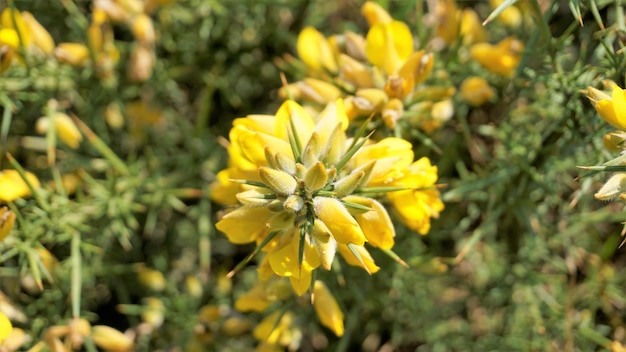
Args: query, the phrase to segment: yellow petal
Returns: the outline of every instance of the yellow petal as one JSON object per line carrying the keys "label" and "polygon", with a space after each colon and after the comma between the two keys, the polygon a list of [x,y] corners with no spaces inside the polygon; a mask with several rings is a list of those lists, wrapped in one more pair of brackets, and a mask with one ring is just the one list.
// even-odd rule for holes
{"label": "yellow petal", "polygon": [[292,325],[294,318],[291,312],[282,313],[281,311],[276,311],[262,320],[255,328],[252,335],[259,341],[264,341],[270,344],[274,345],[278,344],[281,335],[287,331]]}
{"label": "yellow petal", "polygon": [[332,73],[337,72],[337,66],[332,48],[327,39],[319,32],[314,28],[309,26],[303,29],[298,36],[297,41],[297,51],[300,58],[307,66],[317,71],[327,70]]}
{"label": "yellow petal", "polygon": [[321,266],[326,270],[330,270],[336,253],[337,243],[331,234],[327,226],[319,219],[315,219],[311,235],[312,239],[312,245],[315,249],[319,257]]}
{"label": "yellow petal", "polygon": [[54,55],[60,62],[67,63],[73,66],[80,66],[84,65],[88,62],[89,58],[89,49],[85,45],[78,43],[60,43],[54,51]]}
{"label": "yellow petal", "polygon": [[626,126],[621,126],[619,121],[615,113],[615,109],[614,109],[612,101],[608,100],[601,100],[596,103],[595,107],[598,112],[603,119],[610,124],[618,128],[625,129]]}
{"label": "yellow petal", "polygon": [[465,101],[466,101],[472,106],[476,107],[481,105],[490,100],[495,94],[493,90],[489,84],[486,80],[480,77],[476,76],[472,76],[465,79],[462,83],[460,89],[461,95]]}
{"label": "yellow petal", "polygon": [[275,214],[265,208],[259,208],[242,206],[225,215],[221,220],[216,223],[216,228],[226,234],[230,242],[237,244],[243,244],[253,242],[258,238],[266,234],[268,230],[266,224],[269,218]]}
{"label": "yellow petal", "polygon": [[[0,173],[0,201],[4,201],[7,202],[12,201],[18,198],[23,198],[31,195],[31,191],[27,185],[16,170],[5,170]],[[37,190],[40,186],[40,183],[36,176],[29,172],[26,172],[26,177],[33,187]]]}
{"label": "yellow petal", "polygon": [[13,327],[10,320],[9,320],[5,314],[0,312],[0,343],[2,343],[9,335],[13,329]]}
{"label": "yellow petal", "polygon": [[369,31],[366,38],[366,54],[369,61],[374,65],[383,69],[387,75],[391,75],[395,74],[402,64],[409,56],[413,50],[413,40],[412,35],[408,27],[405,23],[397,21],[393,21],[388,23],[380,23],[373,26]]}
{"label": "yellow petal", "polygon": [[363,262],[365,266],[364,268],[363,265],[359,260],[350,250],[347,245],[339,244],[337,248],[339,252],[349,265],[360,267],[367,271],[369,274],[373,274],[379,271],[380,268],[376,265],[373,259],[368,251],[362,246],[353,246]]}
{"label": "yellow petal", "polygon": [[622,89],[616,85],[613,86],[612,98],[613,108],[616,119],[622,129],[626,125],[626,94],[623,89]]}
{"label": "yellow petal", "polygon": [[17,33],[14,29],[10,28],[3,28],[1,29],[0,30],[0,48],[6,45],[7,46],[15,50],[19,48],[19,38]]}
{"label": "yellow petal", "polygon": [[294,291],[299,296],[301,296],[308,291],[311,285],[312,277],[312,269],[307,267],[303,267],[301,272],[298,277],[294,276],[289,277],[290,282],[292,287]]}
{"label": "yellow petal", "polygon": [[92,333],[91,335],[96,345],[104,350],[122,352],[133,350],[134,344],[130,338],[121,332],[111,327],[102,325],[92,326]]}
{"label": "yellow petal", "polygon": [[372,160],[376,160],[376,162],[370,176],[369,185],[384,185],[399,177],[399,173],[411,164],[414,156],[411,143],[403,139],[391,137],[382,140],[374,144],[367,145],[363,147],[357,152],[353,158],[354,165],[358,167],[362,165],[369,164]]}
{"label": "yellow petal", "polygon": [[325,197],[315,197],[313,201],[316,216],[326,225],[336,241],[342,244],[355,244],[361,246],[366,242],[366,238],[357,222],[338,199]]}
{"label": "yellow petal", "polygon": [[387,11],[378,4],[372,1],[366,1],[361,8],[361,12],[366,19],[370,27],[371,27],[379,23],[387,23],[392,21],[392,18]]}
{"label": "yellow petal", "polygon": [[47,30],[37,21],[31,13],[25,11],[21,14],[24,21],[29,28],[32,38],[34,45],[41,49],[46,55],[50,55],[53,53],[55,46],[54,40]]}
{"label": "yellow petal", "polygon": [[336,300],[323,282],[317,279],[314,284],[314,307],[317,315],[321,323],[335,333],[335,335],[339,337],[343,335],[344,331],[344,323],[343,325],[344,316]]}
{"label": "yellow petal", "polygon": [[[8,235],[13,227],[16,218],[14,213],[6,207],[0,207],[0,241],[4,240]],[[0,328],[1,330],[1,323]],[[1,332],[0,335],[1,338]]]}
{"label": "yellow petal", "polygon": [[369,244],[382,249],[390,249],[394,246],[395,229],[391,220],[386,210],[383,205],[374,199],[358,196],[348,196],[343,198],[345,201],[362,205],[370,208],[371,210],[364,212],[359,212],[353,214],[367,239]]}
{"label": "yellow petal", "polygon": [[297,182],[293,176],[281,170],[272,169],[267,167],[259,167],[259,173],[260,177],[264,184],[266,185],[276,193],[280,195],[288,195],[293,194],[297,186]]}
{"label": "yellow petal", "polygon": [[246,312],[251,311],[262,312],[266,310],[269,306],[271,302],[267,298],[266,291],[265,293],[266,287],[260,282],[249,291],[245,293],[236,300],[234,305],[237,310],[241,312]]}
{"label": "yellow petal", "polygon": [[28,46],[32,41],[32,36],[29,28],[22,17],[21,13],[18,10],[7,7],[2,12],[0,15],[0,27],[5,28],[13,29],[18,31],[22,41],[23,46]]}
{"label": "yellow petal", "polygon": [[[315,123],[313,119],[304,109],[304,108],[294,101],[286,100],[281,106],[276,113],[274,121],[273,135],[285,141],[288,141],[288,133],[291,129],[291,123],[295,126],[296,130],[295,132],[298,136],[302,145],[305,145],[310,138],[315,127]],[[277,151],[284,152],[286,151],[273,145],[272,145]]]}

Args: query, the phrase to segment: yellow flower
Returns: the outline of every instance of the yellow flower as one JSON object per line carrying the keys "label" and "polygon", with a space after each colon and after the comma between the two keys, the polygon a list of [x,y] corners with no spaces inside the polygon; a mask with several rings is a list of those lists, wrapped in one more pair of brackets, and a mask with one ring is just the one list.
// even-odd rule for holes
{"label": "yellow flower", "polygon": [[[69,116],[64,113],[56,112],[53,119],[56,131],[61,141],[71,148],[74,149],[78,148],[83,138],[77,127]],[[50,118],[46,116],[39,118],[36,124],[37,133],[44,134],[48,131],[50,123]]]}
{"label": "yellow flower", "polygon": [[326,71],[333,73],[337,71],[337,65],[334,52],[332,47],[328,40],[318,31],[312,27],[306,27],[299,33],[297,40],[297,51],[300,58],[308,67],[315,71]]}
{"label": "yellow flower", "polygon": [[442,39],[445,44],[449,45],[455,42],[458,37],[459,31],[460,13],[455,0],[437,0],[435,3],[435,16],[437,20],[437,36]]}
{"label": "yellow flower", "polygon": [[480,77],[476,76],[472,76],[465,79],[461,84],[460,90],[462,98],[466,101],[472,106],[476,107],[481,105],[490,100],[494,96],[494,92],[487,81]]}
{"label": "yellow flower", "polygon": [[367,59],[374,65],[382,69],[387,75],[391,75],[395,74],[405,61],[409,57],[413,51],[413,37],[407,25],[403,22],[392,20],[394,21],[383,23],[378,23],[371,27],[366,37],[366,51]]}
{"label": "yellow flower", "polygon": [[10,334],[13,329],[11,322],[6,315],[0,312],[0,343],[2,343]]}
{"label": "yellow flower", "polygon": [[602,118],[607,122],[617,128],[626,129],[626,93],[623,89],[616,85],[613,85],[613,90],[611,96],[603,92],[592,87],[589,87],[587,91],[587,96],[594,105],[595,108]]}
{"label": "yellow flower", "polygon": [[611,352],[626,352],[626,347],[621,343],[618,341],[612,341],[609,347],[611,350]]}
{"label": "yellow flower", "polygon": [[21,14],[24,22],[29,29],[32,39],[34,46],[40,49],[44,54],[49,55],[53,53],[55,46],[54,40],[47,30],[39,23],[31,13],[25,11]]}
{"label": "yellow flower", "polygon": [[277,311],[262,320],[260,324],[253,330],[253,336],[258,340],[271,345],[280,345],[282,346],[299,345],[301,337],[301,333],[293,326],[295,319],[293,313]]}
{"label": "yellow flower", "polygon": [[316,313],[321,323],[330,329],[339,337],[343,335],[344,331],[344,326],[343,322],[344,318],[343,314],[338,304],[326,286],[322,281],[316,280],[314,284],[314,300],[313,302]]}
{"label": "yellow flower", "polygon": [[[0,174],[0,201],[9,202],[19,198],[29,197],[32,194],[30,189],[20,175],[16,170],[3,170]],[[37,189],[40,187],[40,183],[37,177],[30,172],[26,172],[25,175],[27,179],[33,188]]]}
{"label": "yellow flower", "polygon": [[504,76],[511,76],[517,68],[521,59],[521,53],[524,49],[524,45],[518,40],[512,37],[507,37],[496,45],[495,46],[487,43],[479,43],[472,46],[470,51],[472,58],[491,72]]}
{"label": "yellow flower", "polygon": [[[241,244],[256,242],[266,254],[260,267],[264,271],[289,279],[295,292],[302,296],[311,286],[312,273],[318,266],[329,271],[337,251],[349,264],[358,265],[371,274],[379,270],[365,247],[365,243],[386,250],[393,248],[395,232],[392,222],[383,204],[367,195],[388,192],[387,187],[396,191],[388,193],[389,199],[403,210],[401,218],[412,228],[421,233],[427,233],[430,217],[436,217],[443,206],[435,187],[437,169],[425,158],[415,162],[411,143],[400,138],[387,138],[375,143],[359,136],[351,139],[345,133],[349,122],[341,99],[328,105],[320,115],[314,118],[295,102],[286,100],[275,115],[254,115],[234,120],[228,150],[230,158],[227,174],[219,173],[213,195],[214,199],[227,200],[232,192],[240,205],[226,213],[216,224],[217,229],[224,233],[232,243]],[[234,175],[248,175],[242,179],[232,179]],[[229,182],[241,187],[230,187]],[[228,182],[222,177],[231,177]]]}
{"label": "yellow flower", "polygon": [[55,58],[61,62],[66,63],[73,66],[84,66],[89,60],[89,49],[85,45],[78,43],[60,43],[54,51]]}
{"label": "yellow flower", "polygon": [[463,40],[463,44],[467,45],[482,42],[486,40],[487,35],[485,30],[479,18],[477,13],[471,9],[466,8],[462,10],[461,17],[460,34]]}
{"label": "yellow flower", "polygon": [[96,345],[104,350],[121,352],[132,351],[134,350],[134,342],[127,336],[118,330],[108,326],[102,325],[92,326],[92,333],[91,335]]}

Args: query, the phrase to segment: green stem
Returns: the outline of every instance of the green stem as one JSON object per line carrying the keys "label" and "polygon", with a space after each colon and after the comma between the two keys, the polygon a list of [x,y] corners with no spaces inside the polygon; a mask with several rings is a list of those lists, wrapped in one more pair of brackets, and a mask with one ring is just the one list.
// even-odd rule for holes
{"label": "green stem", "polygon": [[72,310],[72,315],[75,319],[80,317],[81,296],[81,267],[82,263],[81,261],[80,244],[81,242],[80,233],[76,231],[73,234],[71,242],[71,288]]}

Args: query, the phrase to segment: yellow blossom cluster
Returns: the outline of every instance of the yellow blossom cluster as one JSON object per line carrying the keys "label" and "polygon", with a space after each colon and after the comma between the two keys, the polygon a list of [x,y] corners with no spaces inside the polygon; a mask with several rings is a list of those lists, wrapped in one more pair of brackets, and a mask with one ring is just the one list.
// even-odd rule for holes
{"label": "yellow blossom cluster", "polygon": [[[399,138],[390,137],[377,141],[371,141],[361,128],[354,137],[346,134],[349,122],[343,99],[330,103],[316,116],[312,116],[299,104],[290,100],[284,102],[275,115],[252,115],[234,120],[230,134],[229,167],[217,174],[217,180],[212,186],[212,199],[225,205],[232,205],[215,225],[234,244],[257,243],[255,253],[262,252],[258,270],[260,279],[265,282],[275,277],[288,278],[296,295],[303,295],[311,288],[320,292],[320,301],[332,306],[332,296],[314,280],[313,271],[319,267],[330,271],[337,253],[349,264],[360,267],[371,274],[379,270],[366,245],[390,253],[395,243],[395,228],[385,204],[389,204],[393,210],[392,215],[396,216],[409,228],[424,235],[430,230],[430,219],[438,216],[443,207],[436,185],[438,169],[425,157],[415,160],[411,143]],[[321,322],[340,335],[342,330],[338,325],[337,313],[332,313],[333,318],[327,318],[325,313],[319,312]]]}
{"label": "yellow blossom cluster", "polygon": [[[452,87],[427,87],[423,84],[433,69],[434,55],[424,50],[414,50],[414,42],[412,34],[407,24],[393,19],[379,4],[367,1],[362,8],[362,12],[370,27],[366,37],[350,31],[327,38],[313,27],[307,27],[299,34],[297,42],[297,51],[300,58],[307,68],[308,77],[301,81],[287,85],[281,89],[280,94],[283,98],[291,98],[322,106],[340,97],[344,97],[347,117],[352,121],[372,115],[379,117],[386,127],[393,129],[400,118],[410,115],[414,117],[415,123],[425,129],[431,130],[438,127],[438,123],[426,126],[426,120],[443,121],[451,117],[451,109],[436,109],[436,103],[450,104],[449,100],[454,92]],[[437,112],[444,112],[444,116],[431,116]]]}

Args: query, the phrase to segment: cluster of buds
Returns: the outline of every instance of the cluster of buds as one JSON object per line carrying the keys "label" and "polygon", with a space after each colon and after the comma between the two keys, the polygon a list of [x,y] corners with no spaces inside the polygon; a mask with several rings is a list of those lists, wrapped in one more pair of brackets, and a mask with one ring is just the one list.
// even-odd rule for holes
{"label": "cluster of buds", "polygon": [[155,59],[154,55],[155,31],[150,14],[156,7],[172,1],[152,1],[116,0],[100,0],[94,2],[92,21],[87,30],[87,44],[77,43],[60,43],[55,52],[56,57],[61,61],[76,66],[85,66],[94,61],[94,67],[97,75],[104,79],[109,79],[115,74],[113,70],[120,57],[119,52],[115,45],[112,24],[117,23],[126,24],[130,29],[135,39],[131,52],[128,71],[128,79],[133,82],[142,82],[151,77]]}
{"label": "cluster of buds", "polygon": [[[434,55],[424,50],[414,50],[413,36],[408,26],[403,22],[392,19],[390,15],[378,5],[372,2],[366,2],[361,9],[371,28],[365,37],[353,32],[348,32],[328,38],[312,27],[307,27],[298,35],[297,50],[300,59],[306,65],[308,77],[301,81],[287,85],[280,90],[279,94],[284,98],[290,98],[322,106],[340,97],[344,98],[348,118],[353,121],[375,115],[375,122],[382,121],[387,128],[393,129],[401,118],[410,118],[411,122],[426,130],[432,130],[452,116],[452,109],[437,108],[438,103],[446,104],[451,107],[450,99],[455,91],[452,87],[432,87],[423,85],[433,69]],[[433,125],[429,120],[438,122]]]}

